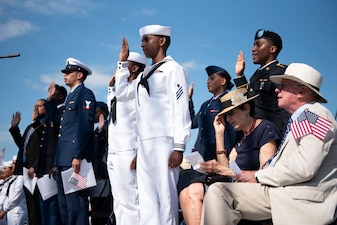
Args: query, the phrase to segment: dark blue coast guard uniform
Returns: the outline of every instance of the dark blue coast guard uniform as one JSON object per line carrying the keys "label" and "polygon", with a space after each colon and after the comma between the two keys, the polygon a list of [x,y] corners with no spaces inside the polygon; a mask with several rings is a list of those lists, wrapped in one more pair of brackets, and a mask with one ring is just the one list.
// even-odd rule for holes
{"label": "dark blue coast guard uniform", "polygon": [[[189,105],[191,114],[192,124],[192,129],[198,128],[198,135],[194,146],[194,150],[199,152],[203,157],[205,161],[213,159],[216,159],[215,133],[214,129],[213,124],[214,119],[217,114],[222,111],[222,105],[220,99],[225,93],[215,99],[211,99],[203,103],[198,113],[194,116],[194,109],[192,99]],[[236,132],[232,126],[227,122],[226,123],[225,142],[225,147],[229,153],[235,144]]]}
{"label": "dark blue coast guard uniform", "polygon": [[[94,136],[93,132],[94,128],[95,102],[95,98],[93,92],[85,87],[81,84],[71,93],[68,96],[65,103],[65,109],[60,122],[59,136],[55,161],[55,165],[58,169],[57,176],[60,181],[61,171],[71,168],[73,158],[92,160],[93,152],[93,140]],[[59,189],[59,196],[63,196],[65,198],[59,197],[59,205],[66,204],[66,206],[61,207],[60,211],[62,218],[68,218],[68,221],[73,221],[73,222],[67,224],[88,224],[88,209],[89,205],[88,200],[88,191],[87,189],[69,194],[64,195],[64,193],[60,194],[63,190],[62,182],[58,182]],[[76,218],[77,223],[74,222],[74,218]],[[83,220],[83,223],[78,222]]]}
{"label": "dark blue coast guard uniform", "polygon": [[[198,113],[195,116],[194,107],[191,99],[189,106],[192,123],[192,129],[199,128],[197,139],[194,148],[194,150],[199,152],[203,157],[205,161],[209,160],[216,159],[216,149],[215,142],[216,144],[215,133],[213,123],[215,117],[223,108],[220,99],[227,92],[225,92],[203,103]],[[211,65],[205,68],[206,72],[209,77],[216,74],[226,79],[226,90],[231,90],[234,85],[231,81],[231,77],[228,72],[224,69],[217,66]],[[225,147],[229,154],[234,146],[236,139],[236,132],[232,126],[226,121],[225,142]]]}
{"label": "dark blue coast guard uniform", "polygon": [[65,104],[64,114],[61,117],[57,150],[55,161],[55,166],[60,167],[71,167],[73,158],[82,159],[87,159],[87,161],[91,161],[93,156],[94,119],[96,107],[95,106],[96,102],[95,97],[92,91],[81,84],[73,92],[68,94]]}
{"label": "dark blue coast guard uniform", "polygon": [[[60,119],[59,135],[55,160],[55,165],[57,168],[56,178],[58,187],[58,194],[59,206],[62,219],[63,222],[68,225],[89,225],[89,217],[88,213],[89,203],[88,199],[89,193],[89,189],[86,189],[78,191],[65,195],[61,176],[61,172],[72,167],[72,161],[74,158],[83,160],[92,161],[94,154],[94,121],[96,109],[96,101],[93,92],[81,83],[73,90],[68,95],[65,101],[64,111]],[[67,69],[72,70],[77,67],[80,70],[86,69],[83,64],[76,64],[80,61],[70,58],[71,62],[68,58],[66,69],[62,71],[63,73],[67,73]],[[76,65],[68,65],[69,61]]]}

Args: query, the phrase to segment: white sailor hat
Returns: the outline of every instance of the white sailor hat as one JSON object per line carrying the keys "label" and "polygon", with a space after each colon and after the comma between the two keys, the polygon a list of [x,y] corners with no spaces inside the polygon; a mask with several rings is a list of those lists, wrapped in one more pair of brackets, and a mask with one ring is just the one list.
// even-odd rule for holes
{"label": "white sailor hat", "polygon": [[127,60],[130,61],[136,62],[142,64],[146,65],[147,64],[147,60],[149,60],[144,56],[143,56],[136,52],[130,52],[128,57]]}
{"label": "white sailor hat", "polygon": [[170,36],[171,32],[171,27],[167,26],[157,25],[149,25],[142,27],[139,31],[141,37],[143,37],[145,35],[157,35]]}
{"label": "white sailor hat", "polygon": [[66,61],[66,65],[65,69],[61,70],[62,73],[66,73],[66,74],[71,72],[78,71],[82,72],[87,75],[91,75],[92,73],[92,72],[85,64],[78,60],[73,58],[68,58]]}
{"label": "white sailor hat", "polygon": [[6,161],[3,163],[3,167],[13,167],[13,162],[11,161]]}
{"label": "white sailor hat", "polygon": [[12,158],[13,161],[16,161],[17,157],[17,155],[13,155]]}

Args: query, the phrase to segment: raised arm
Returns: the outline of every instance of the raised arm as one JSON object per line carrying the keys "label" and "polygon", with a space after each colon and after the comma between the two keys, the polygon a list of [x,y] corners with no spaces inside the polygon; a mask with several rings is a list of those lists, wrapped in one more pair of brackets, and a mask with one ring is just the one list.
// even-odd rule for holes
{"label": "raised arm", "polygon": [[236,71],[237,76],[242,76],[244,73],[245,66],[245,62],[244,55],[242,51],[240,51],[238,55],[236,64],[235,69],[235,73]]}

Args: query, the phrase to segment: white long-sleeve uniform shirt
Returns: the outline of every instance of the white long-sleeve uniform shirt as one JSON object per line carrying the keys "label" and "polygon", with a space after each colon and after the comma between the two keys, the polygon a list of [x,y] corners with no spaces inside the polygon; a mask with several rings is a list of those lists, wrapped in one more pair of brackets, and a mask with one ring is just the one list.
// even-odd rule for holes
{"label": "white long-sleeve uniform shirt", "polygon": [[[157,69],[148,80],[149,85],[150,95],[143,86],[138,84],[142,76],[147,74],[154,65],[146,67],[143,73],[138,76],[136,82],[130,88],[122,90],[121,92],[116,92],[116,96],[120,98],[120,100],[125,100],[134,97],[135,101],[137,124],[137,130],[139,135],[139,139],[142,140],[166,136],[173,137],[174,143],[174,149],[184,151],[186,142],[189,140],[190,135],[191,123],[188,105],[188,97],[187,84],[188,76],[184,68],[174,61],[172,57],[168,56],[163,59],[163,61],[167,61]],[[119,68],[122,70],[127,70],[127,68],[123,62],[119,62]]]}
{"label": "white long-sleeve uniform shirt", "polygon": [[[26,200],[23,188],[23,176],[12,176],[6,183],[3,188],[0,194],[0,209],[8,212],[10,211],[14,213],[20,213],[22,214],[27,213]],[[8,190],[9,187],[9,192]]]}
{"label": "white long-sleeve uniform shirt", "polygon": [[[140,85],[135,93],[136,99],[137,124],[140,140],[166,136],[173,137],[174,141],[174,149],[185,150],[185,145],[190,136],[191,123],[188,105],[188,93],[187,88],[188,76],[185,70],[169,56],[164,59],[166,63],[162,64],[152,75],[148,80],[150,93],[150,96],[144,87]],[[147,67],[144,72],[144,76],[151,68]],[[140,80],[141,76],[136,80]]]}
{"label": "white long-sleeve uniform shirt", "polygon": [[108,134],[109,152],[121,151],[125,150],[136,149],[137,147],[136,117],[135,100],[122,98],[122,100],[115,94],[122,92],[127,89],[134,90],[134,88],[136,81],[128,82],[128,78],[130,74],[127,67],[122,68],[120,63],[118,63],[117,67],[115,83],[115,87],[109,87],[108,90],[107,103],[109,111],[111,111],[111,101],[116,95],[117,101],[116,110],[117,118],[115,122],[110,121],[108,128]]}

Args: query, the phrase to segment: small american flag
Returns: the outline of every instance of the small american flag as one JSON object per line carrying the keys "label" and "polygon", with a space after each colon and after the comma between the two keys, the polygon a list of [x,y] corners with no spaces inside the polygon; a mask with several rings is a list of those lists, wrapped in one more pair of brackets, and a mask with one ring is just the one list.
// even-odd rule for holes
{"label": "small american flag", "polygon": [[71,177],[70,176],[69,182],[74,184],[78,187],[82,189],[85,189],[86,187],[87,179],[79,174],[74,172],[73,173]]}
{"label": "small american flag", "polygon": [[325,140],[324,139],[331,126],[332,122],[319,116],[316,114],[307,110],[304,110],[299,116],[291,125],[290,128],[295,139],[297,139],[304,136],[308,134],[312,134],[316,137],[321,140]]}

